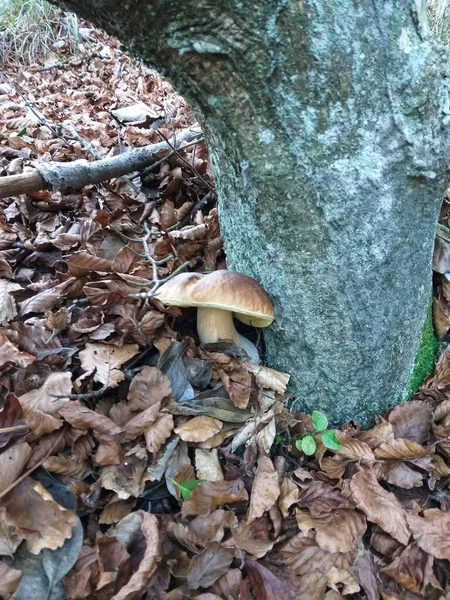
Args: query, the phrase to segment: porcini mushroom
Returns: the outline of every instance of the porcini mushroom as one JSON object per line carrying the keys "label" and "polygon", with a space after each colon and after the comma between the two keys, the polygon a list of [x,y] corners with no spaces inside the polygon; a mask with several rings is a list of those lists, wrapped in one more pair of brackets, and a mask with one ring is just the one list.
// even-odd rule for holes
{"label": "porcini mushroom", "polygon": [[261,285],[251,277],[233,271],[219,270],[209,274],[193,273],[182,273],[162,285],[155,296],[166,305],[184,307],[197,307],[197,330],[201,344],[213,343],[223,340],[231,340],[245,351],[252,363],[257,364],[261,361],[257,349],[251,342],[236,331],[233,320],[234,317],[244,323],[256,327],[267,327],[273,322],[274,318],[273,306],[267,294]]}

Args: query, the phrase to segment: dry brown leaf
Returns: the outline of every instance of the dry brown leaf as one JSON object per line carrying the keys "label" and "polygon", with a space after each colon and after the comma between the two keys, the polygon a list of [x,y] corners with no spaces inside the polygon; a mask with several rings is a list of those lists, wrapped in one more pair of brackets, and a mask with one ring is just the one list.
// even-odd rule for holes
{"label": "dry brown leaf", "polygon": [[281,395],[285,394],[290,377],[288,374],[260,365],[256,365],[248,362],[244,362],[243,365],[248,371],[254,374],[257,382],[261,387],[270,389]]}
{"label": "dry brown leaf", "polygon": [[280,487],[280,495],[278,499],[278,506],[280,510],[283,517],[285,518],[288,516],[290,507],[297,502],[299,490],[297,485],[288,477],[283,477]]}
{"label": "dry brown leaf", "polygon": [[122,519],[129,514],[134,507],[135,504],[135,500],[130,501],[122,500],[115,498],[106,505],[102,511],[99,517],[99,524],[104,524],[108,525],[119,522]]}
{"label": "dry brown leaf", "polygon": [[182,425],[175,428],[174,430],[177,435],[179,435],[182,440],[188,442],[203,442],[215,435],[222,429],[223,423],[217,419],[205,416],[198,416],[191,419]]}
{"label": "dry brown leaf", "polygon": [[214,583],[213,590],[218,593],[221,599],[225,598],[228,600],[242,600],[240,593],[242,577],[242,573],[240,569],[234,568],[236,569],[231,569]]}
{"label": "dry brown leaf", "polygon": [[3,451],[1,455],[0,464],[0,493],[7,489],[18,477],[24,469],[32,453],[31,447],[26,443],[18,443]]}
{"label": "dry brown leaf", "polygon": [[182,517],[193,516],[203,516],[212,512],[217,508],[225,504],[231,504],[235,502],[244,501],[248,501],[248,495],[242,481],[223,481],[205,482],[196,486],[192,492],[189,499],[184,502],[182,508]]}
{"label": "dry brown leaf", "polygon": [[143,490],[145,485],[145,465],[131,469],[131,473],[125,470],[128,465],[122,464],[120,465],[109,465],[102,468],[99,483],[103,488],[114,491],[120,499],[126,500],[131,497],[139,497]]}
{"label": "dry brown leaf", "polygon": [[138,511],[142,517],[141,530],[146,542],[146,548],[137,570],[131,577],[128,582],[111,600],[132,600],[144,592],[150,579],[156,571],[158,561],[161,559],[159,530],[157,518],[152,514],[142,511]]}
{"label": "dry brown leaf", "polygon": [[239,523],[233,512],[219,509],[205,516],[199,516],[194,519],[187,525],[170,521],[166,523],[167,533],[181,544],[196,554],[206,547],[212,542],[221,542],[224,537],[226,529],[235,529]]}
{"label": "dry brown leaf", "polygon": [[250,499],[250,504],[247,519],[248,523],[261,516],[271,508],[277,500],[280,494],[280,488],[278,480],[278,475],[269,457],[265,456],[260,456],[258,463],[258,467],[253,484]]}
{"label": "dry brown leaf", "polygon": [[77,561],[74,567],[64,579],[64,584],[67,591],[67,597],[70,599],[86,598],[96,590],[99,574],[99,566],[97,558],[97,551],[96,547],[84,546],[81,550]]}
{"label": "dry brown leaf", "polygon": [[350,437],[345,433],[337,430],[336,434],[343,447],[337,450],[333,450],[336,454],[345,459],[359,462],[363,465],[371,466],[375,461],[375,457],[369,445],[358,439]]}
{"label": "dry brown leaf", "polygon": [[22,395],[18,399],[24,410],[27,408],[33,408],[56,418],[59,417],[59,409],[71,401],[67,397],[59,398],[52,397],[56,395],[66,396],[72,392],[71,372],[56,372],[49,375],[42,386],[27,393]]}
{"label": "dry brown leaf", "polygon": [[130,386],[127,399],[131,410],[136,411],[142,411],[154,405],[159,404],[167,397],[171,395],[172,389],[171,384],[168,378],[156,367],[146,366],[132,380]]}
{"label": "dry brown leaf", "polygon": [[11,292],[19,290],[23,287],[19,283],[14,283],[8,279],[0,278],[0,325],[11,320],[17,315],[17,310],[15,300]]}
{"label": "dry brown leaf", "polygon": [[337,592],[341,589],[344,596],[351,594],[354,594],[360,591],[360,586],[350,571],[346,569],[337,569],[334,567],[326,574],[328,587]]}
{"label": "dry brown leaf", "polygon": [[352,508],[352,503],[338,491],[327,484],[322,482],[312,482],[310,483],[304,483],[299,485],[298,506],[302,508],[308,508],[312,516],[320,516],[321,514],[345,508]]}
{"label": "dry brown leaf", "polygon": [[26,352],[20,351],[4,334],[0,332],[0,368],[6,367],[11,364],[21,368],[25,368],[33,363],[36,359],[34,356]]}
{"label": "dry brown leaf", "polygon": [[427,454],[427,450],[420,445],[406,438],[398,438],[393,441],[384,443],[374,450],[374,454],[377,459],[385,459],[406,460],[420,457]]}
{"label": "dry brown leaf", "polygon": [[22,572],[16,569],[14,569],[6,565],[4,562],[0,561],[0,598],[9,598],[10,594],[14,594],[18,587],[22,578]]}
{"label": "dry brown leaf", "polygon": [[98,446],[95,454],[93,458],[94,462],[100,465],[117,465],[121,463],[123,458],[122,453],[122,447],[119,440],[115,439],[113,440],[101,440]]}
{"label": "dry brown leaf", "polygon": [[420,595],[422,591],[423,586],[429,582],[433,572],[433,557],[424,552],[415,542],[402,551],[402,553],[390,564],[381,570],[400,584],[405,589],[414,594]]}
{"label": "dry brown leaf", "polygon": [[413,536],[419,547],[426,552],[439,559],[443,559],[450,560],[450,513],[442,511],[438,509],[429,509],[424,511],[424,518],[420,517],[411,513],[407,513],[406,517]]}
{"label": "dry brown leaf", "polygon": [[54,550],[62,545],[67,538],[71,536],[72,530],[76,523],[76,516],[72,511],[67,510],[57,503],[39,482],[27,477],[0,501],[0,508],[4,508],[4,523],[9,526],[15,527],[22,537],[26,540],[29,551],[34,554],[38,554],[44,548]]}
{"label": "dry brown leaf", "polygon": [[372,450],[373,450],[385,442],[391,442],[395,440],[394,431],[392,424],[387,422],[383,422],[376,425],[372,428],[370,430],[361,432],[358,436],[359,440],[368,444]]}
{"label": "dry brown leaf", "polygon": [[95,411],[89,409],[77,399],[67,404],[59,410],[61,416],[74,427],[83,430],[92,430],[98,435],[103,435],[112,436],[120,434],[122,429],[118,426],[109,418]]}
{"label": "dry brown leaf", "polygon": [[207,449],[195,448],[195,464],[197,476],[198,479],[208,481],[219,481],[224,479],[224,478],[219,458],[218,449],[213,449],[209,450]]}
{"label": "dry brown leaf", "polygon": [[263,429],[256,434],[256,444],[262,455],[263,454],[269,454],[273,445],[276,434],[276,427],[275,416],[269,422]]}
{"label": "dry brown leaf", "polygon": [[401,505],[395,496],[381,487],[376,478],[375,474],[371,472],[360,471],[354,475],[350,482],[350,489],[354,500],[360,510],[364,512],[369,520],[378,525],[385,531],[404,545],[407,545],[411,535],[408,525],[406,512]]}
{"label": "dry brown leaf", "polygon": [[415,487],[421,487],[423,484],[423,477],[421,473],[413,469],[404,463],[396,461],[394,462],[390,461],[384,465],[386,469],[383,469],[383,479],[391,484],[404,489],[411,489]]}
{"label": "dry brown leaf", "polygon": [[316,542],[308,537],[304,533],[299,533],[274,549],[271,555],[277,564],[288,566],[296,575],[303,575],[317,568],[326,574],[334,565],[338,568],[350,568],[353,559],[347,554],[333,554],[323,550],[318,546]]}
{"label": "dry brown leaf", "polygon": [[213,543],[199,555],[193,557],[191,560],[187,579],[187,583],[190,589],[197,589],[200,587],[209,587],[218,579],[227,572],[234,558],[234,553],[233,549],[225,548],[217,543]]}
{"label": "dry brown leaf", "polygon": [[255,520],[251,523],[241,522],[237,528],[233,532],[233,537],[224,545],[232,545],[237,548],[246,552],[256,558],[262,558],[273,548],[274,542],[269,539],[258,537],[257,532],[254,531],[255,527],[254,528]]}
{"label": "dry brown leaf", "polygon": [[422,444],[428,440],[430,434],[432,414],[432,407],[427,403],[422,401],[414,400],[399,405],[393,408],[388,417],[388,421],[392,424],[396,438],[406,438],[418,444]]}
{"label": "dry brown leaf", "polygon": [[124,373],[118,369],[130,359],[138,353],[139,349],[138,344],[128,344],[121,347],[115,347],[110,345],[97,343],[95,344],[87,343],[84,350],[79,353],[82,368],[86,372],[85,377],[94,373],[94,380],[100,382],[105,386],[114,388],[125,378]]}
{"label": "dry brown leaf", "polygon": [[50,288],[44,290],[32,296],[28,299],[19,303],[19,312],[22,317],[32,312],[36,313],[48,311],[60,305],[65,298],[70,288],[76,279],[72,277],[61,283],[57,284]]}
{"label": "dry brown leaf", "polygon": [[127,422],[124,428],[126,440],[132,440],[144,433],[148,428],[152,426],[158,416],[160,407],[158,403],[137,414]]}
{"label": "dry brown leaf", "polygon": [[159,451],[161,447],[170,436],[174,426],[173,416],[169,414],[160,414],[150,426],[144,430],[144,434],[148,452],[155,454]]}
{"label": "dry brown leaf", "polygon": [[303,533],[307,533],[311,529],[315,529],[316,533],[315,540],[320,548],[332,553],[352,551],[356,549],[367,528],[366,519],[364,515],[354,510],[344,509],[338,510],[315,517],[313,517],[306,511],[297,508],[296,513],[297,521],[299,528]]}

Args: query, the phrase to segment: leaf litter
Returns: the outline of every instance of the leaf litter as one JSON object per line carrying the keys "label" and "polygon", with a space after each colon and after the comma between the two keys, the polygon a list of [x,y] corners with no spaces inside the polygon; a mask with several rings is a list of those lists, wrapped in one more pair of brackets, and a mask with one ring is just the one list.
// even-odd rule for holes
{"label": "leaf litter", "polygon": [[[195,333],[195,314],[188,309],[166,308],[156,299],[132,297],[147,290],[146,283],[166,278],[184,264],[192,271],[205,272],[225,268],[210,161],[203,142],[178,152],[163,152],[156,167],[134,176],[66,192],[41,192],[1,200],[0,241],[0,453],[0,598],[151,600],[378,599],[450,598],[450,351],[443,349],[435,369],[412,400],[375,417],[375,425],[367,432],[351,421],[334,432],[322,414],[289,413],[286,408],[288,375],[248,363],[230,344],[201,348]],[[187,105],[158,74],[130,60],[115,41],[88,27],[90,53],[46,71],[21,65],[7,65],[10,78],[0,109],[1,175],[20,173],[32,160],[69,162],[80,158],[105,157],[163,140],[197,124]],[[447,200],[441,212],[434,258],[436,278],[434,317],[440,339],[450,342],[450,235]]]}

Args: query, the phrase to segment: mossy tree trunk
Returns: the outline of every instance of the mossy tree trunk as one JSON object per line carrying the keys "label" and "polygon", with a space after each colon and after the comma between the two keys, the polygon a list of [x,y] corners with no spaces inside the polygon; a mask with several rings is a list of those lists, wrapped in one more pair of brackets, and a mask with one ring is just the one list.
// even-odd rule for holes
{"label": "mossy tree trunk", "polygon": [[64,5],[123,40],[129,48],[161,71],[191,104],[207,134],[217,182],[221,225],[230,267],[254,276],[266,287],[274,302],[278,321],[266,336],[269,365],[290,372],[299,407],[323,410],[335,423],[351,418],[366,421],[375,413],[400,400],[407,392],[430,297],[432,244],[440,201],[447,182],[448,128],[447,63],[445,55],[430,42],[425,8],[419,0],[170,0],[125,0],[65,0]]}

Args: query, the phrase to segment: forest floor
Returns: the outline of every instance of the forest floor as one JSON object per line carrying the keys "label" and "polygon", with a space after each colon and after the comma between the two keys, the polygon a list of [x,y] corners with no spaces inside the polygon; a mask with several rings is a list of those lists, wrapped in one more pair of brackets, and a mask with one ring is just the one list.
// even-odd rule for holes
{"label": "forest floor", "polygon": [[[23,600],[91,599],[138,600],[301,600],[450,598],[450,353],[442,351],[435,369],[412,400],[374,417],[375,426],[365,431],[353,421],[330,433],[324,415],[287,412],[286,377],[270,370],[251,368],[233,344],[200,347],[195,328],[195,310],[164,307],[156,298],[132,298],[186,263],[190,271],[205,272],[226,268],[216,209],[213,177],[205,144],[200,141],[181,151],[164,150],[157,165],[143,173],[66,193],[41,191],[0,200],[0,391],[5,400],[0,415],[0,598]],[[6,64],[0,87],[0,175],[19,174],[34,161],[63,161],[112,157],[133,148],[160,142],[197,125],[186,103],[154,72],[131,60],[115,41],[83,23],[84,54],[58,64]],[[449,329],[450,234],[445,203],[436,245],[435,328],[442,339]],[[65,38],[61,38],[57,52],[64,54]]]}

